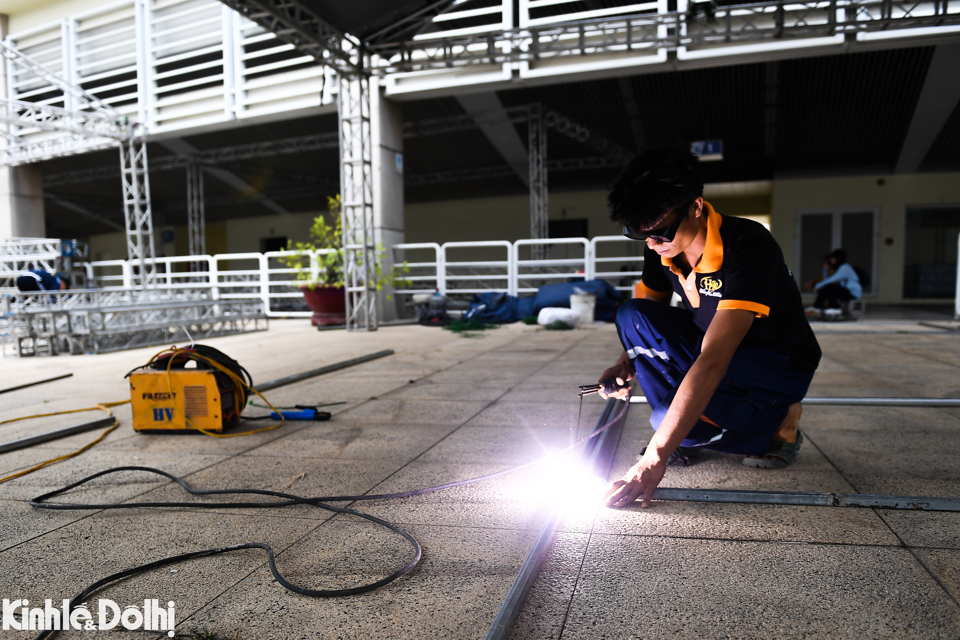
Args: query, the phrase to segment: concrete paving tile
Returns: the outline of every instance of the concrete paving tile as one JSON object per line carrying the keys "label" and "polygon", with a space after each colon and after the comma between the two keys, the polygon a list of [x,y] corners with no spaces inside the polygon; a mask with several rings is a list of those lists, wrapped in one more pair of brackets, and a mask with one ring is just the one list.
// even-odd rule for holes
{"label": "concrete paving tile", "polygon": [[859,492],[900,495],[915,495],[960,496],[960,463],[955,456],[943,455],[943,451],[953,449],[960,444],[960,431],[954,418],[936,409],[909,407],[860,407],[852,411],[824,411],[827,407],[812,407],[804,415],[802,427],[819,448],[827,452],[831,461]]}
{"label": "concrete paving tile", "polygon": [[952,549],[921,549],[913,551],[915,555],[939,582],[942,587],[956,600],[960,602],[960,551]]}
{"label": "concrete paving tile", "polygon": [[[900,541],[872,510],[768,505],[688,503],[680,502],[662,502],[644,510],[637,504],[623,509],[601,509],[592,528],[597,533],[608,534],[710,539],[748,540],[840,544],[855,540],[862,545],[899,545]],[[565,523],[565,530],[588,532],[583,523],[575,527]]]}
{"label": "concrete paving tile", "polygon": [[806,638],[810,637],[853,638],[953,638],[960,634],[960,608],[905,549],[877,547],[687,540],[593,535],[563,635],[564,639],[593,638],[731,638]]}
{"label": "concrete paving tile", "polygon": [[[422,524],[467,527],[484,527],[540,530],[549,507],[542,496],[531,491],[531,486],[538,486],[536,470],[530,468],[470,484],[403,499],[365,502],[360,508],[365,512],[398,524]],[[383,494],[415,490],[478,477],[504,470],[508,465],[433,463],[414,461],[404,467],[369,493]]]}
{"label": "concrete paving tile", "polygon": [[[253,541],[266,543],[281,552],[318,525],[317,521],[266,516],[262,514],[242,516],[181,511],[150,511],[98,513],[3,552],[6,569],[0,577],[1,591],[37,602],[49,598],[56,602],[73,596],[86,586],[110,574],[163,558],[198,550],[221,547]],[[143,598],[157,598],[163,602],[174,601],[180,619],[198,609],[266,562],[266,553],[258,548],[187,561],[154,570],[107,587],[96,594],[95,599],[108,598],[124,606],[143,602]]]}
{"label": "concrete paving tile", "polygon": [[344,418],[351,421],[369,424],[414,424],[437,425],[460,425],[467,421],[489,404],[485,401],[437,400],[414,400],[389,396],[368,402],[345,413]]}
{"label": "concrete paving tile", "polygon": [[[160,434],[138,433],[127,430],[134,435],[126,439],[105,443],[97,447],[105,450],[129,452],[156,455],[175,455],[186,450],[195,454],[220,455],[235,455],[262,445],[309,427],[313,423],[298,421],[287,421],[276,429],[248,435],[220,438],[192,431],[180,433]],[[239,425],[223,432],[229,434],[252,431],[275,424],[274,421],[242,421]],[[128,429],[121,425],[121,430]]]}
{"label": "concrete paving tile", "polygon": [[[855,493],[855,489],[831,466],[829,462],[816,448],[805,442],[795,463],[786,469],[763,469],[744,466],[742,462],[743,456],[701,450],[689,466],[673,466],[668,468],[661,485],[665,487],[775,491],[797,491]],[[610,478],[620,478],[637,460],[640,450],[621,446],[615,457],[615,462]]]}
{"label": "concrete paving tile", "polygon": [[[28,500],[55,489],[63,487],[95,473],[115,467],[132,466],[160,468],[176,475],[187,475],[225,460],[226,456],[194,455],[181,451],[178,455],[134,453],[125,451],[99,450],[95,448],[79,456],[43,468],[35,472],[0,485],[0,498],[17,500]],[[95,501],[101,503],[119,502],[141,494],[169,481],[156,475],[130,471],[114,473],[96,479],[56,498],[58,502],[90,503]]]}
{"label": "concrete paving tile", "polygon": [[[308,405],[332,402],[347,401],[348,406],[367,399],[371,396],[378,396],[388,393],[409,383],[410,376],[395,376],[387,378],[376,376],[348,378],[339,377],[327,380],[309,380],[267,391],[264,395],[275,406],[299,404]],[[259,404],[264,404],[263,400],[254,395],[249,398]],[[325,410],[336,412],[335,408],[325,408]],[[340,411],[344,408],[341,404]]]}
{"label": "concrete paving tile", "polygon": [[290,594],[262,571],[242,583],[198,613],[184,620],[182,626],[211,630],[224,637],[256,638],[266,640],[292,638],[333,640],[348,639],[408,640],[412,638],[454,638],[465,640],[484,638],[512,582],[512,577],[503,575],[470,577],[433,577],[417,580],[414,574],[375,592],[354,597],[317,599]]}
{"label": "concrete paving tile", "polygon": [[390,397],[408,400],[450,400],[483,401],[490,402],[499,398],[511,387],[506,383],[502,387],[490,386],[481,387],[467,383],[461,383],[454,379],[440,375],[416,381],[415,383],[400,387],[390,393]]}
{"label": "concrete paving tile", "polygon": [[47,533],[90,515],[90,511],[56,511],[32,508],[27,501],[13,500],[1,500],[0,509],[5,515],[5,524],[0,530],[0,550],[4,550],[30,539]]}
{"label": "concrete paving tile", "polygon": [[[575,396],[572,401],[547,404],[530,399],[525,402],[508,402],[501,400],[486,407],[469,421],[468,426],[473,427],[500,426],[531,427],[547,426],[565,429],[576,429],[579,410],[579,404]],[[580,418],[581,431],[586,424],[588,429],[595,425],[603,409],[603,405],[595,402],[585,403]]]}
{"label": "concrete paving tile", "polygon": [[272,456],[284,456],[292,458],[331,458],[365,460],[373,460],[391,458],[407,460],[415,458],[439,441],[456,428],[452,426],[377,424],[370,425],[324,422],[259,447],[245,454],[259,457]]}
{"label": "concrete paving tile", "polygon": [[[243,456],[230,459],[199,472],[182,478],[194,488],[203,490],[249,488],[274,491],[307,497],[357,495],[364,493],[402,466],[403,460],[341,460],[329,459]],[[177,485],[164,486],[141,497],[137,501],[193,502],[272,501],[276,498],[244,495],[232,496],[194,497]],[[284,509],[283,515],[294,514],[297,518],[326,519],[326,511],[308,506],[295,506]],[[249,513],[249,510],[228,510],[229,512]]]}
{"label": "concrete paving tile", "polygon": [[443,370],[441,374],[444,380],[452,380],[459,383],[482,387],[491,387],[501,389],[505,386],[509,387],[528,378],[527,373],[522,371],[489,367],[474,367],[468,362],[455,365]]}
{"label": "concrete paving tile", "polygon": [[461,428],[444,439],[418,459],[423,462],[521,464],[533,461],[570,446],[571,440],[575,435],[571,430],[549,426],[504,427],[488,426],[473,428],[469,425]]}
{"label": "concrete paving tile", "polygon": [[879,509],[875,511],[902,541],[904,545],[911,547],[940,547],[956,549],[960,549],[960,513],[948,512],[929,512]]}
{"label": "concrete paving tile", "polygon": [[558,533],[554,539],[549,552],[533,585],[529,592],[511,636],[512,640],[526,640],[557,639],[561,637],[562,626],[575,589],[578,576],[589,539],[587,534],[565,533]]}
{"label": "concrete paving tile", "polygon": [[[312,589],[350,588],[387,577],[413,559],[415,551],[406,539],[376,523],[344,514],[337,516],[311,532],[278,556],[277,566],[283,575],[294,584]],[[413,580],[436,577],[499,575],[515,577],[533,544],[538,532],[523,530],[415,525],[406,525],[402,528],[413,536],[422,547],[422,558],[411,575]]]}

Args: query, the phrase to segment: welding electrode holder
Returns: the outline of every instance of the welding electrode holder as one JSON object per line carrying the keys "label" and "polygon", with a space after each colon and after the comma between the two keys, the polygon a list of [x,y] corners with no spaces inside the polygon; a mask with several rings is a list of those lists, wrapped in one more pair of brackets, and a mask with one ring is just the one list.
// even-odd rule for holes
{"label": "welding electrode holder", "polygon": [[622,389],[629,387],[629,384],[619,385],[614,377],[602,379],[599,383],[590,385],[581,385],[579,388],[579,396],[582,397],[590,394],[603,392],[606,395],[610,395]]}

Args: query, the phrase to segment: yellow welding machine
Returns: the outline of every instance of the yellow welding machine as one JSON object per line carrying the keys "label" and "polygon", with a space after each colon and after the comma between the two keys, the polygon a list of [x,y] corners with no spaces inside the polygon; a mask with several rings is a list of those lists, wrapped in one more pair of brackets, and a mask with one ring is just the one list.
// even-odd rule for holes
{"label": "yellow welding machine", "polygon": [[234,401],[232,391],[227,391],[223,398],[213,370],[181,369],[172,371],[144,370],[131,373],[129,377],[134,430],[140,432],[172,432],[192,430],[202,430],[221,433],[225,423],[223,406],[227,405],[229,414]]}

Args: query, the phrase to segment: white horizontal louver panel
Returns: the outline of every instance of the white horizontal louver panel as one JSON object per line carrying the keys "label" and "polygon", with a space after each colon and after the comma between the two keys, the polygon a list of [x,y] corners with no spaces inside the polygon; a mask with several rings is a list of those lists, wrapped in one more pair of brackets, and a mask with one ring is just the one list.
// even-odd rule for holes
{"label": "white horizontal louver panel", "polygon": [[149,15],[149,31],[148,54],[151,61],[150,81],[151,119],[154,130],[194,126],[200,121],[226,117],[226,96],[222,5],[215,0],[154,0]]}
{"label": "white horizontal louver panel", "polygon": [[100,13],[83,15],[75,20],[73,27],[72,45],[73,53],[72,67],[75,81],[84,90],[114,107],[136,105],[138,86],[136,10],[133,0],[112,6],[110,10]]}
{"label": "white horizontal louver panel", "polygon": [[[32,72],[14,63],[10,65],[9,94],[12,99],[60,107],[65,107],[64,93],[60,88],[37,76]],[[63,47],[60,23],[21,39],[12,39],[12,44],[27,56],[57,74],[63,74]]]}
{"label": "white horizontal louver panel", "polygon": [[315,59],[302,53],[249,20],[241,19],[238,27],[237,48],[237,98],[235,107],[237,118],[321,105],[322,93],[330,100],[329,91],[324,91],[324,69]]}

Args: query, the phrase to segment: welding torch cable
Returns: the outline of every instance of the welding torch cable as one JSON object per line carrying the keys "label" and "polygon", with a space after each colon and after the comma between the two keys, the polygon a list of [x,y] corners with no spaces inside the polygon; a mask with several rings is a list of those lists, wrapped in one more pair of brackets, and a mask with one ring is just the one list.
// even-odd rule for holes
{"label": "welding torch cable", "polygon": [[[269,568],[274,578],[285,588],[295,593],[312,597],[340,597],[367,593],[388,585],[413,569],[422,557],[422,547],[413,535],[398,526],[376,517],[356,510],[332,505],[327,502],[396,499],[415,496],[495,478],[543,462],[538,460],[484,476],[408,492],[359,496],[340,496],[329,498],[305,498],[292,494],[256,489],[229,489],[207,490],[195,489],[182,479],[162,470],[135,466],[111,468],[94,474],[68,485],[32,499],[29,504],[35,508],[58,510],[145,508],[156,507],[257,508],[281,507],[306,504],[340,514],[354,515],[384,527],[406,539],[414,549],[413,557],[402,567],[385,577],[367,584],[343,589],[311,589],[298,586],[288,581],[277,568],[274,550],[267,543],[253,542],[191,552],[158,560],[114,573],[91,584],[69,601],[67,610],[72,611],[78,602],[82,602],[92,594],[113,583],[160,567],[197,558],[208,557],[240,550],[258,548],[266,551]],[[126,471],[141,471],[163,476],[175,482],[192,495],[250,494],[285,498],[283,502],[225,503],[165,502],[92,505],[45,502],[50,498],[57,496],[105,475]],[[560,453],[569,450],[601,434],[623,418],[630,402],[624,402],[623,407],[614,418]],[[44,640],[56,631],[43,631],[35,640]]]}
{"label": "welding torch cable", "polygon": [[[354,587],[339,589],[310,589],[293,584],[283,576],[276,564],[275,552],[271,546],[265,543],[251,542],[191,552],[165,558],[126,569],[103,578],[85,588],[68,602],[67,610],[71,611],[92,594],[113,583],[157,568],[197,558],[213,556],[240,550],[257,548],[266,551],[269,569],[275,580],[285,588],[300,595],[325,598],[357,595],[373,591],[393,582],[413,569],[419,562],[422,557],[422,547],[413,535],[398,526],[371,515],[351,509],[326,504],[314,503],[315,506],[337,513],[357,516],[384,527],[406,539],[414,550],[413,557],[406,564],[389,575],[373,582]],[[35,640],[45,640],[57,631],[48,630],[40,633]],[[280,497],[298,498],[294,495],[276,492],[264,492]],[[187,489],[193,493],[197,490]]]}
{"label": "welding torch cable", "polygon": [[[52,491],[32,499],[29,504],[36,508],[58,510],[72,510],[197,507],[214,508],[275,508],[305,504],[383,500],[407,498],[484,481],[492,479],[543,463],[545,459],[539,459],[485,475],[415,490],[384,494],[369,494],[349,496],[294,497],[280,502],[251,502],[247,503],[229,502],[141,502],[104,504],[58,503],[46,502],[51,498],[62,494],[104,475],[126,471],[139,471],[163,476],[177,483],[192,495],[212,495],[245,494],[277,496],[277,492],[255,489],[229,489],[201,490],[193,488],[181,478],[159,469],[141,466],[127,466],[110,468],[93,474],[64,487]],[[601,434],[621,420],[629,406],[629,402],[624,402],[622,408],[611,420],[597,428],[574,444],[556,452],[557,455],[565,453]]]}

